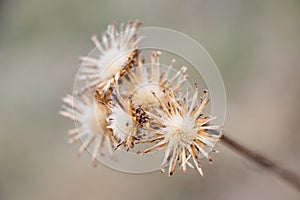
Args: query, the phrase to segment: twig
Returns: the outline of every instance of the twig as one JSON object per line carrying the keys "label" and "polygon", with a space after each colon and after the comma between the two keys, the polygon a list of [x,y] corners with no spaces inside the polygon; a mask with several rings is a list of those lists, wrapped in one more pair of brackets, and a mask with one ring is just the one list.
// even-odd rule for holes
{"label": "twig", "polygon": [[297,173],[284,168],[280,166],[263,155],[248,148],[242,145],[230,138],[226,135],[225,134],[221,137],[221,141],[223,142],[234,150],[243,155],[247,158],[251,160],[263,168],[271,172],[275,175],[279,177],[284,180],[299,191],[300,193],[300,175]]}

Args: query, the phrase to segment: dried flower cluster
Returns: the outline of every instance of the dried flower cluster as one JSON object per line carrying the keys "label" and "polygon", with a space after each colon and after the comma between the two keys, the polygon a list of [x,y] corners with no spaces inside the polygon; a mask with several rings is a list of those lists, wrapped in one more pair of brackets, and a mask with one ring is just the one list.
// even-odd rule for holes
{"label": "dried flower cluster", "polygon": [[159,60],[161,53],[157,51],[153,51],[150,56],[151,64],[147,67],[140,55],[138,44],[141,39],[137,31],[141,24],[138,20],[121,26],[118,31],[114,25],[109,25],[107,31],[103,34],[101,44],[95,35],[92,39],[99,53],[97,58],[81,57],[83,67],[79,73],[79,77],[85,84],[74,93],[63,98],[64,103],[61,115],[76,121],[77,128],[68,131],[71,137],[68,143],[72,143],[80,139],[83,143],[78,152],[83,152],[87,147],[92,147],[92,159],[95,165],[99,162],[97,158],[105,144],[112,156],[115,149],[124,147],[128,150],[133,148],[137,145],[146,143],[152,146],[137,153],[142,155],[155,150],[166,152],[161,165],[161,171],[168,167],[168,174],[172,176],[177,165],[185,172],[187,167],[196,168],[201,175],[203,174],[199,161],[200,157],[205,157],[211,162],[209,152],[213,150],[221,135],[212,134],[208,130],[220,130],[221,126],[208,125],[214,118],[203,114],[203,110],[209,101],[208,91],[204,90],[203,95],[199,97],[197,84],[195,84],[193,95],[190,88],[185,89],[184,85],[187,81],[186,67],[182,67],[178,72],[173,73],[174,59],[167,68],[163,68]]}

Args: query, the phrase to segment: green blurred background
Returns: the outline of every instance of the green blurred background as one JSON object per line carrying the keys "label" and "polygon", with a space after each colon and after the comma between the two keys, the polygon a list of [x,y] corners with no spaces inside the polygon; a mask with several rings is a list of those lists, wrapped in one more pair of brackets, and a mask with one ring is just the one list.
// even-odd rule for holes
{"label": "green blurred background", "polygon": [[299,131],[300,108],[299,104],[300,92],[300,66],[300,1],[293,0],[283,1],[243,1],[231,0],[227,1],[167,0],[136,1],[56,0],[49,1],[35,0],[0,0],[0,7],[0,161],[0,200],[97,199],[120,199],[124,200],[141,199],[149,200],[214,199],[230,200],[239,199],[271,199],[275,200],[290,199],[299,199],[299,195],[286,184],[220,144],[221,154],[213,155],[214,161],[213,165],[203,162],[205,177],[201,178],[195,170],[189,170],[185,176],[178,170],[172,178],[158,172],[140,175],[125,174],[102,166],[93,169],[87,152],[79,160],[75,154],[79,145],[66,146],[66,132],[68,128],[73,127],[73,123],[58,116],[62,96],[67,92],[71,92],[75,75],[79,65],[78,56],[87,54],[93,47],[89,39],[91,35],[103,32],[108,24],[114,20],[118,23],[138,18],[143,21],[144,26],[156,26],[174,29],[189,35],[204,46],[217,64],[222,74],[227,91],[228,103],[225,129],[233,137],[252,148],[263,152],[284,166],[300,171],[300,138]]}

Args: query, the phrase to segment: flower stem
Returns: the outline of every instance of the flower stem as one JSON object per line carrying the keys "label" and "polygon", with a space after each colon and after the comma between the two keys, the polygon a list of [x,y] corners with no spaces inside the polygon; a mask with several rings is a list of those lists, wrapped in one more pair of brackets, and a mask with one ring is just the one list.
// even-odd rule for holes
{"label": "flower stem", "polygon": [[256,152],[242,145],[224,134],[221,138],[221,141],[234,150],[260,166],[265,169],[271,172],[275,175],[284,180],[300,192],[300,175],[297,173],[289,170],[282,167],[265,156],[258,152]]}

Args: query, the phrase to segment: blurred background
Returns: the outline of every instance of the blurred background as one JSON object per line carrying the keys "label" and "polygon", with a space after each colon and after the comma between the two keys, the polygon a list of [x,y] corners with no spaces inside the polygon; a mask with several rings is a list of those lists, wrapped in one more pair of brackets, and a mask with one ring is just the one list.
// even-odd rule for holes
{"label": "blurred background", "polygon": [[221,199],[225,200],[246,199],[299,199],[299,194],[283,182],[240,156],[223,145],[219,143],[220,154],[213,154],[214,162],[211,166],[203,159],[204,178],[200,177],[195,170],[189,170],[185,176],[180,170],[172,177],[156,172],[139,175],[121,173],[103,166],[94,169],[86,152],[80,159],[75,155],[80,144],[66,146],[66,130],[74,126],[72,122],[59,116],[61,97],[66,93],[72,91],[73,81],[79,65],[78,56],[87,54],[93,47],[89,39],[94,34],[101,34],[108,24],[114,20],[118,23],[138,18],[143,21],[144,26],[156,26],[174,29],[189,35],[205,47],[218,66],[223,77],[227,92],[227,116],[225,129],[230,136],[253,149],[260,151],[287,168],[300,171],[300,130],[299,126],[300,112],[299,100],[300,94],[300,37],[300,1],[295,0],[281,1],[242,1],[232,0],[228,1],[168,0],[135,1],[57,0],[48,1],[34,0],[0,0],[0,169],[0,200],[67,199],[118,199],[127,200],[138,199],[153,200],[168,199],[172,200],[187,199]]}

